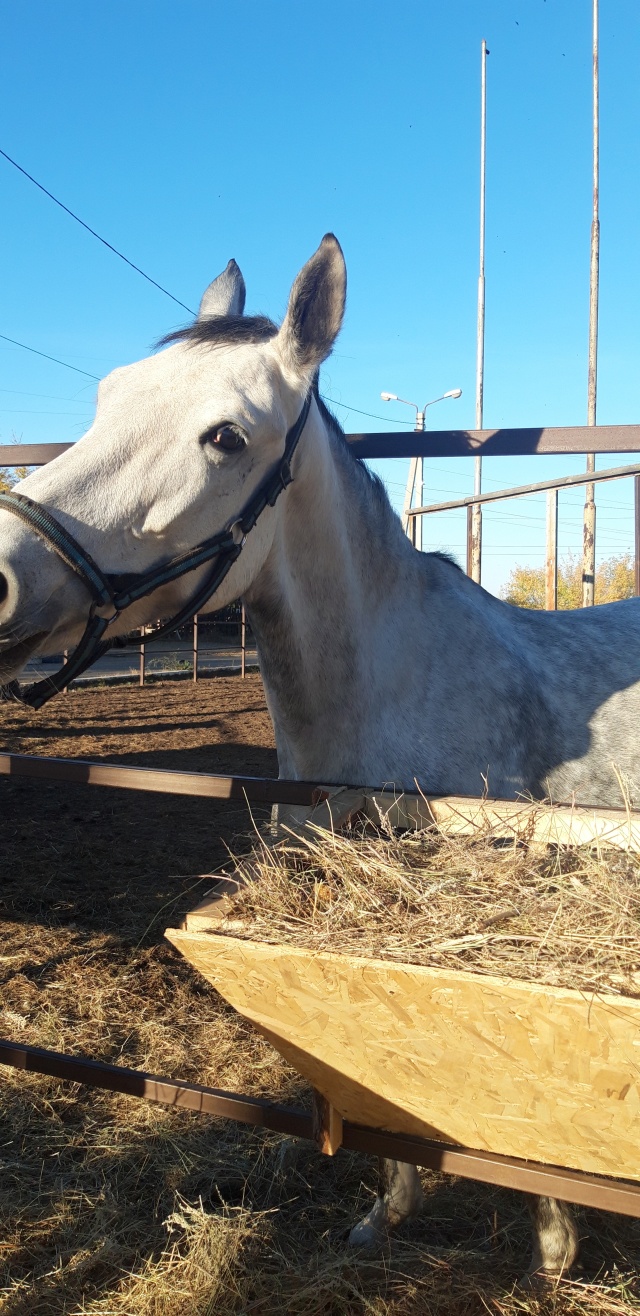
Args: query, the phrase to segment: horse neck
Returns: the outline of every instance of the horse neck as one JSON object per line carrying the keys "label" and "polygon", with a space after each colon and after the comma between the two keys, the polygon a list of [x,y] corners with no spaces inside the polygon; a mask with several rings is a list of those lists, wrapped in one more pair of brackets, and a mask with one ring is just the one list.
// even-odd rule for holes
{"label": "horse neck", "polygon": [[354,460],[314,406],[300,445],[294,481],[278,505],[278,525],[269,557],[244,598],[257,642],[268,704],[275,727],[281,774],[299,776],[340,770],[335,751],[346,717],[359,709],[365,683],[370,696],[377,684],[376,664],[389,661],[385,643],[380,644],[381,623],[386,639],[402,635],[402,621],[394,614],[408,606],[411,580],[415,573],[414,554],[380,486]]}

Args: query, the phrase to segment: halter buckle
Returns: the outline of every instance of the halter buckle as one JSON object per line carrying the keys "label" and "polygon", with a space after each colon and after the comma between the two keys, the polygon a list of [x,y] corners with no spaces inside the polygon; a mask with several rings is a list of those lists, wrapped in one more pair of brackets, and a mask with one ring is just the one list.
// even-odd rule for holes
{"label": "halter buckle", "polygon": [[229,533],[235,546],[239,548],[245,547],[244,546],[247,536],[241,521],[239,520],[230,525]]}
{"label": "halter buckle", "polygon": [[[109,627],[115,623],[119,618],[121,614],[121,609],[116,608],[112,600],[110,600],[105,603],[101,604],[94,603],[91,607],[90,612],[90,618],[97,617],[106,622],[106,626]],[[100,609],[111,607],[113,611],[111,616],[104,616]]]}

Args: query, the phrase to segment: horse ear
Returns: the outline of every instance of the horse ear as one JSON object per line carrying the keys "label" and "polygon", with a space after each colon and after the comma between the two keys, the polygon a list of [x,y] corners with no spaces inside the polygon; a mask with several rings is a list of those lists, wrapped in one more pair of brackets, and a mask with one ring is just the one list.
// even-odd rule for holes
{"label": "horse ear", "polygon": [[342,250],[335,236],[330,233],[325,235],[318,249],[297,276],[291,291],[286,315],[277,338],[285,362],[295,369],[316,369],[331,351],[342,324],[346,298],[346,267]]}
{"label": "horse ear", "polygon": [[231,259],[222,273],[208,286],[203,295],[200,305],[198,315],[199,320],[212,317],[234,315],[239,317],[243,314],[246,296],[246,289],[243,277],[235,260]]}

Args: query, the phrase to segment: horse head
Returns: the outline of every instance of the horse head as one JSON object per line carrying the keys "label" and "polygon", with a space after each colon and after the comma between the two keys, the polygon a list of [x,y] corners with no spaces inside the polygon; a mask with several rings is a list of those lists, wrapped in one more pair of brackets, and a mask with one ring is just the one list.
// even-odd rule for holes
{"label": "horse head", "polygon": [[[0,681],[13,680],[31,653],[54,653],[77,645],[97,604],[82,573],[73,569],[39,524],[47,520],[96,567],[112,597],[125,599],[109,619],[109,635],[123,634],[158,617],[172,617],[187,609],[211,563],[171,577],[133,601],[117,583],[147,576],[153,583],[160,568],[210,540],[226,544],[244,509],[260,504],[271,474],[285,458],[285,445],[308,397],[320,365],[332,349],[344,314],[346,275],[343,254],[334,235],[327,235],[295,280],[280,329],[268,318],[244,316],[245,284],[235,260],[206,288],[195,323],[162,339],[160,352],[114,371],[99,384],[95,420],[86,434],[68,451],[21,482],[16,492],[24,496],[0,507]],[[225,606],[245,591],[269,555],[281,507],[269,496],[239,553],[231,546],[227,573],[207,604],[207,611]],[[296,450],[293,466],[303,460]]]}

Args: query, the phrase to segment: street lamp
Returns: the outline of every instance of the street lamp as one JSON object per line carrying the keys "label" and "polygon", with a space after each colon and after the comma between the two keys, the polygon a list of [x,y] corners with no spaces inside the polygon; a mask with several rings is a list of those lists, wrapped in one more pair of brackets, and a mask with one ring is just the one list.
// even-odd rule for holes
{"label": "street lamp", "polygon": [[427,402],[422,410],[414,403],[401,398],[399,396],[389,392],[381,392],[380,396],[383,401],[397,401],[415,408],[416,414],[416,422],[414,428],[416,432],[424,432],[426,428],[425,419],[426,408],[442,400],[450,398],[458,398],[462,395],[462,391],[459,387],[448,391],[436,398]]}
{"label": "street lamp", "polygon": [[[410,517],[408,513],[412,506],[415,488],[417,482],[420,506],[424,505],[424,464],[423,457],[412,457],[405,497],[403,516],[403,526],[416,548],[422,549],[422,517]],[[427,408],[442,400],[461,397],[462,391],[459,387],[448,391],[436,398],[426,403],[421,411],[416,404],[389,392],[381,392],[380,396],[383,401],[397,401],[415,408],[416,416],[414,432],[426,432],[425,416]]]}

